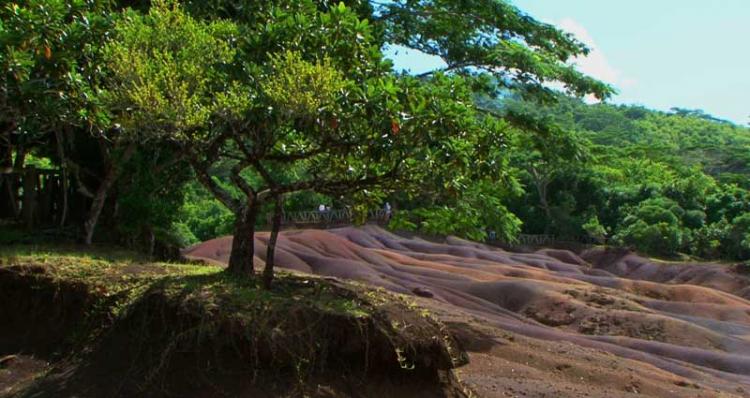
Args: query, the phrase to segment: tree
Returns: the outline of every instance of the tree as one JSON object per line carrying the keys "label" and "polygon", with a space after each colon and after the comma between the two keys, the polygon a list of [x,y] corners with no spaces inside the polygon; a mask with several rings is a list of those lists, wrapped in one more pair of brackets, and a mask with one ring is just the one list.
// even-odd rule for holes
{"label": "tree", "polygon": [[641,202],[623,222],[624,226],[615,238],[626,244],[635,246],[649,253],[665,255],[675,255],[682,246],[684,237],[684,231],[680,220],[685,211],[674,202],[664,198],[657,198]]}
{"label": "tree", "polygon": [[733,219],[725,242],[726,251],[737,259],[742,260],[746,260],[750,259],[750,212],[741,215]]}
{"label": "tree", "polygon": [[75,124],[88,121],[85,117],[85,102],[83,97],[90,94],[90,88],[85,84],[86,54],[85,47],[99,27],[97,13],[103,9],[103,2],[79,2],[72,4],[59,0],[27,0],[8,3],[0,7],[0,68],[0,122],[2,139],[5,144],[2,159],[7,164],[15,147],[15,162],[17,167],[21,167],[28,148],[39,141],[47,139],[46,135],[54,131],[60,123]]}
{"label": "tree", "polygon": [[91,45],[110,24],[105,14],[108,1],[69,2],[60,0],[26,0],[6,4],[0,8],[0,113],[0,168],[22,168],[27,154],[32,148],[50,143],[55,146],[63,174],[64,200],[60,224],[65,224],[68,207],[67,185],[68,181],[66,156],[64,143],[66,132],[71,126],[88,127],[96,123],[101,114],[95,110],[91,78],[96,72],[91,62]]}
{"label": "tree", "polygon": [[[23,167],[25,156],[32,148],[38,148],[51,156],[62,172],[63,202],[60,220],[61,227],[67,222],[69,184],[75,182],[78,192],[90,200],[90,205],[82,221],[84,232],[83,240],[88,244],[92,242],[96,226],[109,194],[123,170],[124,165],[136,151],[136,143],[122,141],[118,129],[110,124],[108,112],[99,101],[98,86],[105,71],[99,64],[99,47],[113,23],[112,2],[105,0],[84,1],[42,0],[27,0],[8,3],[0,9],[3,23],[0,27],[0,125],[0,139],[4,144],[1,166],[7,167],[14,151],[16,169]],[[83,149],[74,147],[80,142],[94,139],[100,162],[87,171],[79,162],[74,161],[75,157],[91,158]],[[97,178],[86,178],[83,173]]]}
{"label": "tree", "polygon": [[[371,1],[373,13],[366,16],[383,29],[385,42],[395,44],[441,58],[446,65],[440,71],[484,78],[489,74],[500,87],[510,88],[531,97],[547,97],[554,92],[547,83],[560,83],[570,92],[580,96],[592,94],[602,99],[608,97],[613,90],[608,86],[581,73],[565,62],[579,55],[586,55],[589,50],[572,36],[549,24],[539,22],[504,0],[496,1],[477,0],[460,2],[448,0],[399,0],[391,2]],[[497,86],[486,85],[494,92]]]}
{"label": "tree", "polygon": [[[186,9],[199,18],[217,18],[230,19],[257,32],[261,30],[276,11],[313,7],[325,13],[342,6],[352,11],[360,21],[368,21],[379,49],[389,46],[399,46],[441,58],[445,67],[424,73],[424,78],[440,72],[460,75],[472,79],[474,89],[486,93],[497,94],[499,89],[512,88],[528,98],[549,98],[555,91],[549,83],[559,83],[568,92],[580,96],[592,94],[601,99],[607,98],[613,91],[611,87],[578,71],[568,62],[578,56],[589,54],[589,49],[571,34],[562,31],[552,25],[538,21],[505,0],[478,0],[466,1],[438,0],[348,0],[341,2],[326,0],[272,0],[250,4],[241,0],[187,0]],[[275,42],[256,42],[256,48],[263,53],[276,46]]]}
{"label": "tree", "polygon": [[[480,112],[472,105],[474,78],[436,73],[426,79],[394,75],[380,53],[381,45],[372,26],[344,5],[320,9],[312,2],[302,2],[293,7],[272,10],[263,22],[263,30],[254,25],[239,25],[216,19],[204,22],[192,18],[175,5],[157,3],[146,17],[131,14],[119,28],[116,40],[106,49],[113,73],[109,96],[116,108],[136,110],[121,115],[126,125],[151,139],[165,139],[181,143],[201,183],[237,215],[229,271],[244,274],[252,273],[254,227],[260,205],[267,201],[278,204],[281,196],[306,189],[336,195],[376,188],[385,189],[418,181],[437,165],[458,175],[461,171],[491,169],[490,161],[485,168],[482,155],[499,151],[506,122]],[[241,195],[234,195],[222,187],[211,174],[211,167],[221,160],[233,162],[230,179]],[[305,170],[290,181],[274,178],[274,170],[283,170],[296,166]],[[341,41],[339,37],[357,37],[356,41]],[[243,31],[243,41],[237,40],[237,31]],[[190,45],[183,46],[184,37],[190,37]]]}
{"label": "tree", "polygon": [[[527,120],[527,127],[516,135],[515,145],[519,150],[513,153],[513,164],[524,170],[526,179],[534,188],[540,208],[543,212],[546,219],[545,234],[549,233],[554,221],[552,209],[549,199],[549,186],[555,179],[569,171],[582,167],[588,156],[586,142],[573,132],[563,130],[548,121],[541,121]],[[528,132],[535,131],[535,135]]]}
{"label": "tree", "polygon": [[[514,186],[511,192],[506,192],[505,185],[489,179],[475,181],[465,187],[454,196],[450,195],[438,195],[436,199],[431,192],[418,196],[412,201],[404,201],[404,204],[417,208],[400,210],[389,224],[389,228],[396,230],[416,231],[432,235],[452,235],[476,241],[484,241],[492,238],[507,242],[511,242],[515,240],[522,224],[521,220],[504,205],[504,201],[510,196],[517,194]],[[428,200],[426,196],[433,196],[433,201]]]}
{"label": "tree", "polygon": [[185,201],[186,185],[192,178],[192,173],[173,148],[163,146],[141,147],[125,165],[126,172],[121,175],[116,185],[116,193],[111,200],[116,208],[109,220],[115,225],[111,232],[118,233],[117,241],[152,256],[173,260],[179,257],[178,250],[196,242],[189,236],[182,236],[176,226],[179,216],[179,209]]}

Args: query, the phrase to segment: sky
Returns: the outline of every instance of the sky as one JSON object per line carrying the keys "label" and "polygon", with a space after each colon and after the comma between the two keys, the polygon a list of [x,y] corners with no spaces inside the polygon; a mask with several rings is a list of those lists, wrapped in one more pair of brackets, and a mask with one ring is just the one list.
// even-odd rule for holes
{"label": "sky", "polygon": [[[703,110],[715,116],[741,124],[750,123],[750,0],[511,0],[511,2],[536,19],[551,23],[575,35],[593,50],[589,56],[575,61],[581,71],[613,85],[619,93],[609,101],[614,103],[637,104],[666,111],[673,107]],[[393,55],[397,67],[409,69],[416,73],[435,68],[441,62],[421,54],[395,49]]]}

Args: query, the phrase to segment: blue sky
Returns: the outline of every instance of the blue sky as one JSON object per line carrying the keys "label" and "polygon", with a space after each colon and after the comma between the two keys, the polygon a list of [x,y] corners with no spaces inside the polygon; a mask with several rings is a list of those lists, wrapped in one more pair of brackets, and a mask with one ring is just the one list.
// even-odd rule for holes
{"label": "blue sky", "polygon": [[[674,106],[701,110],[744,125],[750,121],[750,0],[631,0],[627,1],[605,0],[510,0],[518,7],[537,19],[552,23],[574,34],[594,49],[590,56],[576,61],[582,71],[614,85],[620,93],[610,101],[616,103],[639,104],[665,111]],[[417,72],[434,68],[439,62],[419,54],[404,54],[402,50],[395,58],[397,67],[405,67]]]}

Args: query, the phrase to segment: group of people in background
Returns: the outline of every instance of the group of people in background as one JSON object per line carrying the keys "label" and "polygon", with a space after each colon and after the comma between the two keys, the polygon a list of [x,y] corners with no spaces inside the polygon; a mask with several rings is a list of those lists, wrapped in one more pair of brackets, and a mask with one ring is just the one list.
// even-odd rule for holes
{"label": "group of people in background", "polygon": [[[392,207],[389,202],[385,202],[384,206],[383,206],[385,222],[389,222],[392,216]],[[321,203],[318,207],[318,212],[321,216],[330,212],[331,211],[331,207],[325,204]]]}

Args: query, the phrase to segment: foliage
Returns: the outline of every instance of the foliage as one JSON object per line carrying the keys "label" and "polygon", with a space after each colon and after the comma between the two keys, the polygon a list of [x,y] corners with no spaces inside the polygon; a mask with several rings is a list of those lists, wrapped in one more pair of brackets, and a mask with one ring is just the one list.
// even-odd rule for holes
{"label": "foliage", "polygon": [[198,134],[204,130],[210,116],[218,108],[220,99],[214,96],[215,83],[226,78],[215,65],[231,63],[236,52],[230,45],[230,38],[238,32],[232,23],[220,21],[205,23],[194,20],[182,12],[175,1],[156,1],[147,15],[143,16],[133,11],[126,12],[116,26],[113,39],[101,50],[110,76],[102,97],[107,106],[115,112],[115,118],[123,127],[125,133],[134,139],[153,140],[165,134],[176,140],[190,139],[189,134]]}
{"label": "foliage", "polygon": [[[497,107],[535,119],[543,119],[584,139],[578,143],[591,155],[582,161],[572,155],[562,155],[556,173],[548,185],[551,222],[540,224],[541,213],[528,209],[525,203],[543,203],[536,190],[528,190],[522,200],[509,206],[523,220],[526,233],[542,233],[547,227],[556,234],[577,235],[576,226],[590,235],[590,230],[608,231],[617,241],[649,253],[672,256],[679,252],[701,256],[743,259],[748,255],[737,244],[743,240],[736,234],[730,239],[733,221],[748,211],[747,178],[750,174],[746,154],[750,152],[750,130],[711,118],[698,111],[665,113],[634,106],[588,105],[562,96],[554,106],[541,107],[510,97]],[[513,164],[525,168],[534,161],[534,152],[523,150],[513,158]],[[521,181],[533,188],[535,181],[529,174],[520,173]],[[595,215],[597,222],[590,222]]]}
{"label": "foliage", "polygon": [[598,216],[594,215],[584,224],[582,226],[583,230],[587,233],[588,236],[598,242],[604,242],[608,234],[608,232],[604,226],[600,222]]}
{"label": "foliage", "polygon": [[581,73],[567,63],[576,56],[588,54],[589,50],[572,36],[549,24],[539,22],[505,1],[481,1],[459,2],[447,0],[429,1],[399,0],[390,2],[371,2],[375,7],[372,19],[384,25],[386,41],[442,58],[446,65],[444,70],[463,75],[477,75],[480,79],[476,82],[490,89],[487,73],[500,87],[509,87],[528,96],[545,96],[552,92],[548,83],[557,82],[576,95],[593,94],[600,98],[605,98],[613,91],[610,87]]}
{"label": "foliage", "polygon": [[[135,248],[143,248],[150,252],[151,240],[158,239],[162,244],[173,245],[179,249],[197,241],[183,230],[177,229],[178,211],[185,201],[185,191],[184,186],[192,176],[179,162],[174,162],[178,155],[166,148],[144,149],[135,155],[126,165],[128,172],[118,184],[116,230],[123,238],[119,240]],[[171,166],[164,167],[172,162]]]}
{"label": "foliage", "polygon": [[199,184],[193,183],[188,185],[184,202],[179,212],[178,221],[177,225],[184,231],[183,234],[190,244],[208,240],[231,233],[234,217],[231,211],[224,206],[219,202]]}
{"label": "foliage", "polygon": [[498,185],[486,182],[468,186],[466,191],[451,201],[442,200],[446,204],[427,207],[420,206],[411,211],[405,210],[397,212],[393,219],[389,224],[389,228],[396,230],[416,231],[432,235],[452,235],[478,241],[483,241],[489,238],[490,233],[497,239],[509,242],[513,242],[521,229],[522,221],[503,204],[505,198],[512,193],[504,192]]}
{"label": "foliage", "polygon": [[636,206],[623,221],[621,229],[614,238],[628,245],[637,247],[647,252],[663,255],[675,255],[681,247],[683,242],[683,232],[680,219],[684,211],[673,201],[663,198],[654,198],[643,201]]}
{"label": "foliage", "polygon": [[734,253],[737,259],[746,259],[750,258],[750,213],[746,213],[737,217],[733,220],[727,237],[726,238],[729,253]]}
{"label": "foliage", "polygon": [[347,84],[346,80],[342,73],[333,66],[330,59],[325,58],[312,63],[305,61],[299,52],[286,51],[280,54],[275,54],[270,57],[270,62],[273,73],[259,85],[274,107],[281,108],[284,116],[292,119],[301,118],[307,118],[314,119],[322,109],[331,108],[336,103],[339,93],[346,88]]}
{"label": "foliage", "polygon": [[95,63],[95,45],[112,24],[106,13],[108,1],[24,0],[6,3],[0,7],[0,109],[0,124],[11,126],[18,136],[15,140],[23,140],[28,143],[40,139],[61,121],[73,124],[98,124],[100,118],[105,117],[97,109],[92,83],[99,72]]}

